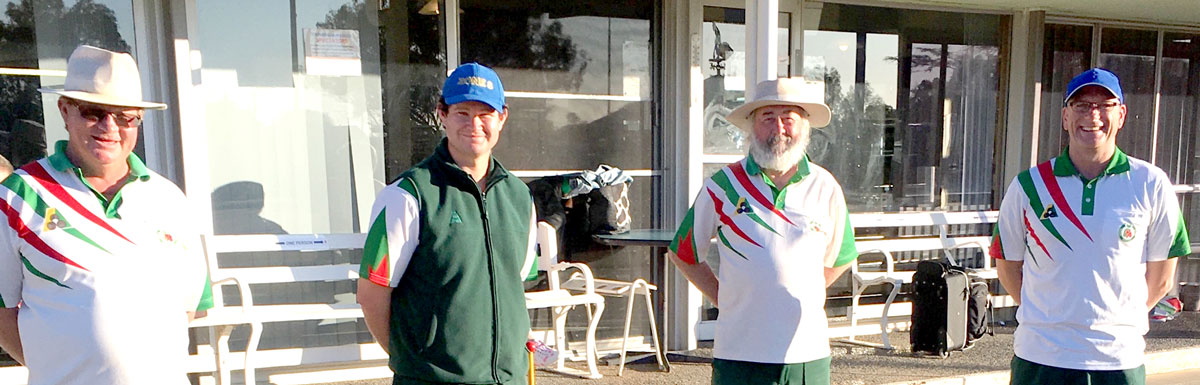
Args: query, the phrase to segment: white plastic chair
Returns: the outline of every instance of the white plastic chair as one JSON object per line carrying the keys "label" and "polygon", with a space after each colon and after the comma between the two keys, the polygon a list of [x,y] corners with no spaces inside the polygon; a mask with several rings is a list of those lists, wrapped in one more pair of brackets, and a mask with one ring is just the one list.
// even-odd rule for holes
{"label": "white plastic chair", "polygon": [[[660,368],[666,368],[666,359],[661,350],[659,342],[654,311],[650,293],[658,288],[640,278],[631,282],[601,279],[594,279],[595,287],[595,292],[601,295],[611,297],[623,297],[627,299],[627,303],[623,337],[621,346],[618,376],[623,375],[623,369],[626,362],[627,350],[627,345],[635,299],[639,296],[644,297],[652,335],[652,344]],[[573,291],[585,291],[586,283],[585,279],[580,273],[573,273],[567,281],[562,283],[563,288]]]}
{"label": "white plastic chair", "polygon": [[[527,309],[547,308],[551,309],[554,323],[555,346],[559,354],[554,371],[585,378],[597,379],[602,377],[597,370],[597,348],[595,334],[604,306],[604,298],[596,292],[596,285],[591,270],[586,264],[558,262],[557,234],[554,228],[545,222],[537,222],[538,270],[546,272],[549,285],[548,290],[525,293]],[[588,371],[584,372],[569,368],[564,365],[566,346],[565,330],[567,313],[570,309],[583,304],[587,309],[589,323],[586,335],[585,353]],[[576,269],[572,276],[579,275],[583,284],[582,293],[575,294],[562,287],[559,278],[559,272],[567,269]]]}
{"label": "white plastic chair", "polygon": [[880,336],[883,344],[875,344],[856,340],[857,333],[850,334],[844,342],[872,347],[876,347],[889,350],[893,349],[888,336],[889,316],[890,307],[898,294],[903,283],[912,281],[913,272],[901,272],[895,271],[893,257],[890,252],[880,249],[871,249],[858,252],[860,257],[865,254],[879,253],[883,255],[883,271],[860,271],[858,259],[851,263],[852,293],[852,300],[848,315],[851,330],[856,329],[859,317],[860,298],[867,287],[882,284],[887,284],[891,286],[882,311],[880,322]]}

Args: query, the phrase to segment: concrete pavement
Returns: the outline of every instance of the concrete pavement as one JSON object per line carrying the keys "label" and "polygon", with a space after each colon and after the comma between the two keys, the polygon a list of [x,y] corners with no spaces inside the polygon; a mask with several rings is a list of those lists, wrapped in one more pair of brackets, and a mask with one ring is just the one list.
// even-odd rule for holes
{"label": "concrete pavement", "polygon": [[[966,351],[953,353],[945,359],[914,356],[908,349],[908,333],[892,332],[891,341],[899,347],[892,352],[833,343],[832,380],[833,385],[928,384],[1007,384],[1009,362],[1012,356],[1012,326],[996,326],[996,335],[982,338],[974,347]],[[1184,313],[1175,320],[1164,323],[1152,323],[1147,338],[1147,362],[1148,384],[1161,385],[1184,384],[1200,384],[1200,313]],[[627,365],[624,376],[617,377],[617,366],[602,366],[600,370],[604,378],[597,380],[586,380],[543,371],[537,373],[537,385],[656,385],[709,384],[711,376],[711,348],[702,348],[694,351],[685,352],[685,356],[673,354],[672,371],[668,373],[658,371],[651,358],[640,363]],[[337,385],[389,385],[391,380],[375,380],[337,383]],[[571,367],[584,368],[581,363],[570,363]]]}

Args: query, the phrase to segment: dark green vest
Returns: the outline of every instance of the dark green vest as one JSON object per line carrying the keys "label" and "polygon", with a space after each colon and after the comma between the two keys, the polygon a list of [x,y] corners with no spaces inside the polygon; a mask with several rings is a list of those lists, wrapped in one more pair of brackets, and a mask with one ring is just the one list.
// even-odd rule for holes
{"label": "dark green vest", "polygon": [[524,375],[529,367],[525,344],[531,323],[525,305],[522,268],[527,254],[532,208],[530,193],[525,184],[493,159],[484,193],[480,193],[474,181],[454,163],[444,138],[435,153],[400,176],[411,181],[420,204],[419,241],[409,264],[392,295],[391,318],[390,365],[397,376],[435,382],[486,384],[507,382]]}

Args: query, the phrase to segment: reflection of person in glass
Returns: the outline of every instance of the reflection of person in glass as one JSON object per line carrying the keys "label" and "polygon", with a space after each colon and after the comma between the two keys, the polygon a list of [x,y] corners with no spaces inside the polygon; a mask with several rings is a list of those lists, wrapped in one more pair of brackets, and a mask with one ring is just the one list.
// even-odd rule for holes
{"label": "reflection of person in glass", "polygon": [[1012,384],[1091,383],[1118,384],[1145,384],[1144,335],[1148,330],[1148,313],[1172,287],[1177,258],[1191,253],[1188,236],[1172,183],[1165,172],[1152,164],[1126,155],[1116,145],[1116,136],[1123,126],[1127,112],[1117,75],[1095,67],[1069,81],[1062,111],[1062,124],[1070,142],[1060,155],[1019,174],[1003,196],[991,254],[996,260],[1000,281],[1018,304],[1019,325],[1014,335],[1014,356],[1011,363]]}
{"label": "reflection of person in glass", "polygon": [[[752,137],[749,155],[708,177],[670,245],[670,258],[691,282],[720,310],[714,343],[713,384],[829,384],[830,355],[824,306],[827,286],[833,283],[857,257],[852,229],[841,187],[827,170],[810,162],[805,153],[811,127],[825,127],[832,114],[824,103],[823,86],[797,77],[760,82],[756,88],[756,99],[733,110],[726,119]],[[705,260],[714,236],[719,257],[719,278],[715,275]]]}
{"label": "reflection of person in glass", "polygon": [[184,194],[171,181],[148,169],[133,151],[145,109],[166,109],[164,104],[143,101],[139,74],[133,56],[81,45],[68,57],[65,87],[40,91],[59,95],[58,104],[69,138],[56,144],[53,155],[23,166],[0,184],[0,209],[8,219],[0,231],[0,335],[0,346],[29,368],[29,384],[187,384],[184,362],[188,349],[187,324],[195,312],[212,306],[205,261]]}
{"label": "reflection of person in glass", "polygon": [[389,354],[395,384],[435,383],[524,384],[528,362],[525,345],[530,323],[525,305],[523,280],[534,266],[534,214],[529,189],[491,156],[508,116],[503,87],[495,71],[474,63],[460,66],[445,81],[437,111],[447,135],[432,155],[400,175],[397,180],[381,191],[374,205],[361,268],[357,294],[370,332]]}

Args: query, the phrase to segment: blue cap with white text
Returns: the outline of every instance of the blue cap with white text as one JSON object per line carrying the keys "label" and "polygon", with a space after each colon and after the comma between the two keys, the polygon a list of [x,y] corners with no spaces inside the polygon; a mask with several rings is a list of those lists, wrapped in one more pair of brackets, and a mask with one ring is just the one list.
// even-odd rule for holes
{"label": "blue cap with white text", "polygon": [[1106,89],[1123,104],[1124,102],[1123,93],[1118,78],[1113,72],[1100,68],[1092,68],[1076,76],[1069,82],[1064,99],[1064,104],[1070,100],[1080,89],[1090,85],[1094,85],[1102,87]]}
{"label": "blue cap with white text", "polygon": [[477,101],[488,105],[498,111],[502,111],[506,104],[503,86],[499,77],[496,72],[489,68],[476,63],[462,64],[454,70],[445,81],[442,91],[442,95],[447,105],[451,105],[467,101]]}

